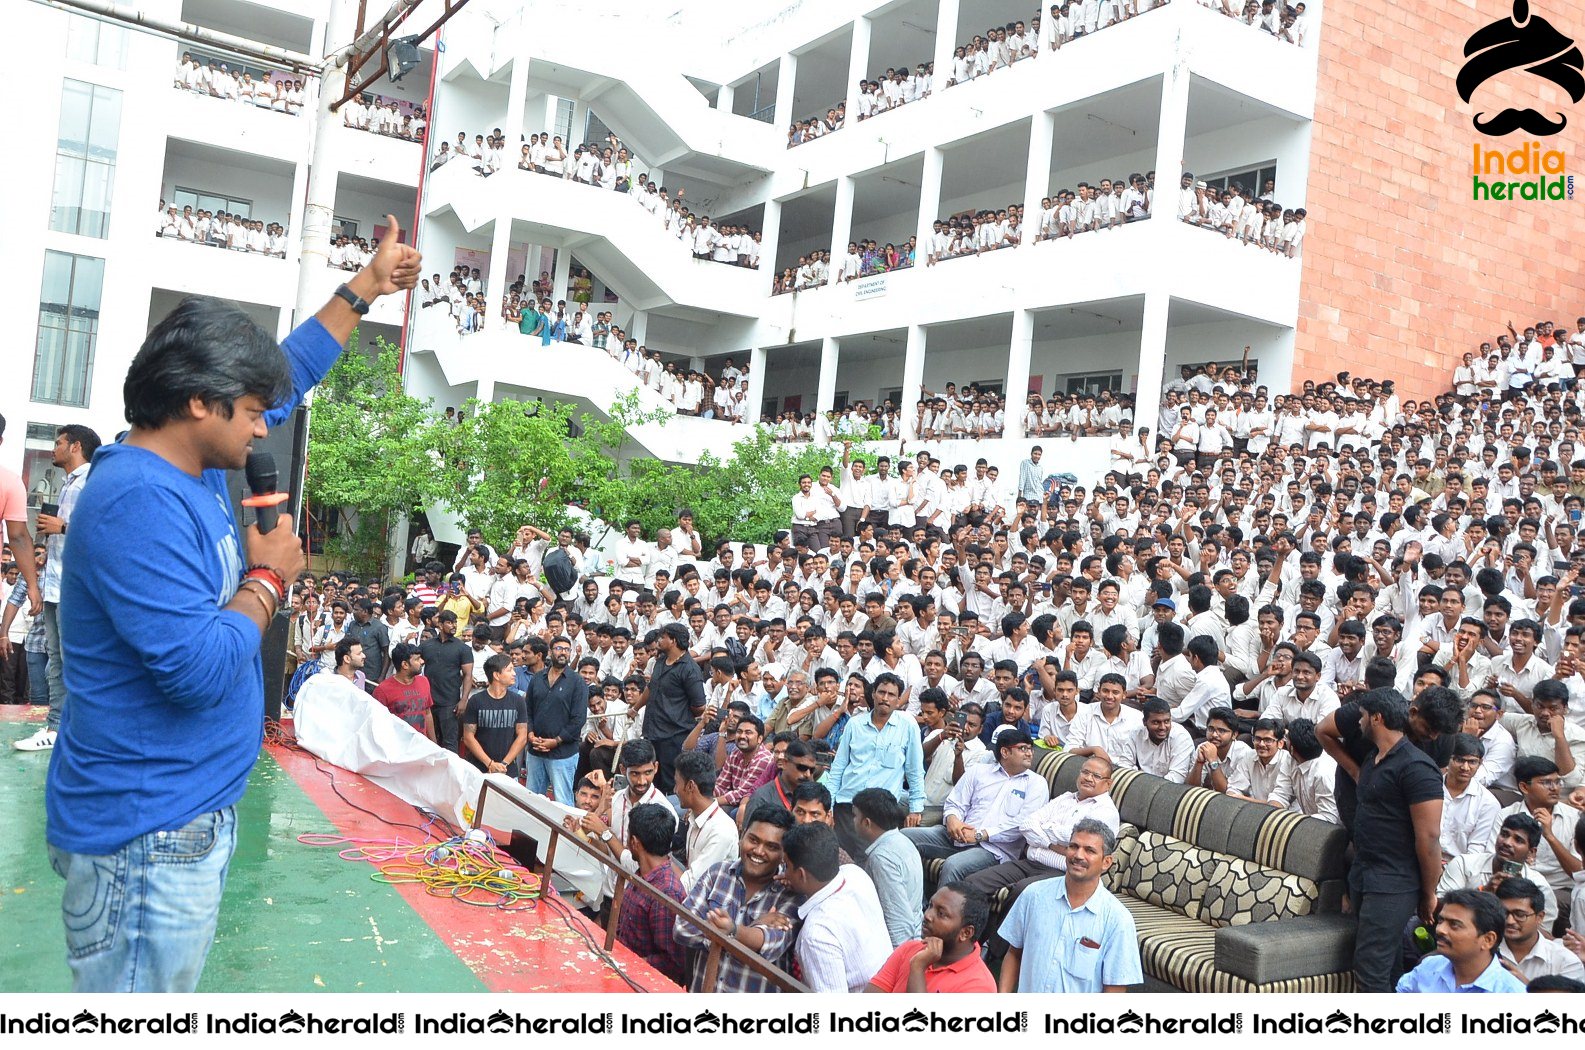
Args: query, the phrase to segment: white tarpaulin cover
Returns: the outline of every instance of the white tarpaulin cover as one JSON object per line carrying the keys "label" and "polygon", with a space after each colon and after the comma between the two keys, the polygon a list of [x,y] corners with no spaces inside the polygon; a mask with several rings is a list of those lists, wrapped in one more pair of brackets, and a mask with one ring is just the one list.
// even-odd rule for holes
{"label": "white tarpaulin cover", "polygon": [[[485,775],[466,760],[428,740],[343,676],[327,672],[313,675],[300,687],[295,704],[295,735],[300,746],[328,762],[361,775],[402,800],[434,812],[462,827],[470,824]],[[598,902],[604,871],[581,849],[569,840],[559,848],[554,865],[554,873],[585,898]],[[549,841],[545,826],[499,799],[487,807],[483,822],[495,829],[521,832],[538,841],[543,855]],[[497,788],[556,823],[578,811],[531,792],[506,776],[492,773],[490,781]]]}
{"label": "white tarpaulin cover", "polygon": [[467,761],[431,742],[341,675],[327,672],[313,675],[300,687],[295,706],[295,732],[298,742],[310,752],[340,767],[364,776],[400,799],[434,812],[462,827],[468,823],[463,809],[476,805],[484,774]]}

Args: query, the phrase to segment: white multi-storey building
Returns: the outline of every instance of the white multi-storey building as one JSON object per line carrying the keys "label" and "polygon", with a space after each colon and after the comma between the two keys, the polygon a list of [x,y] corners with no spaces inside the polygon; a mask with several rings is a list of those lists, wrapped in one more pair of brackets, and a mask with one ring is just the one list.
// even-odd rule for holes
{"label": "white multi-storey building", "polygon": [[[457,161],[431,170],[418,143],[337,128],[337,219],[370,238],[389,211],[416,225],[426,271],[444,277],[460,262],[481,269],[486,329],[463,337],[434,311],[382,302],[365,330],[395,339],[409,320],[407,381],[440,405],[506,397],[556,397],[599,410],[636,386],[634,376],[598,349],[531,342],[500,319],[507,286],[545,273],[558,300],[587,279],[591,302],[650,348],[716,373],[729,357],[751,364],[751,403],[765,415],[893,400],[910,423],[919,393],[965,383],[1008,393],[1008,435],[975,451],[1009,466],[1028,450],[1018,422],[1026,391],[1137,390],[1141,404],[1155,405],[1165,371],[1187,362],[1238,360],[1247,344],[1272,390],[1287,388],[1299,303],[1299,262],[1175,221],[1179,177],[1274,187],[1283,207],[1303,206],[1315,99],[1316,49],[1277,39],[1192,0],[1178,0],[983,77],[949,86],[955,48],[991,27],[1035,20],[1033,0],[804,0],[778,8],[686,8],[668,18],[582,5],[472,0],[402,83],[371,85],[379,94],[430,108],[430,157],[442,142],[501,130],[507,163],[488,179]],[[58,142],[56,165],[22,164],[6,201],[11,281],[28,307],[6,317],[16,376],[32,378],[0,389],[0,410],[11,423],[0,461],[16,468],[26,443],[32,485],[55,425],[83,420],[109,436],[120,428],[119,380],[148,327],[185,293],[234,299],[273,331],[290,330],[315,85],[298,117],[175,89],[172,75],[186,46],[34,5],[20,5],[30,105],[17,108],[24,143]],[[834,280],[848,241],[925,242],[937,217],[1020,204],[1031,218],[1057,189],[1156,172],[1155,215],[1148,221],[951,260],[851,283]],[[571,144],[617,135],[651,177],[715,220],[763,231],[759,270],[699,261],[628,196],[515,168],[521,142],[545,130]],[[290,13],[238,0],[148,0],[142,6],[165,16],[315,55],[347,33],[327,28],[330,0],[293,2]],[[157,201],[233,210],[288,228],[285,260],[155,238]],[[744,427],[682,416],[635,434],[651,454],[680,461],[727,449]],[[935,64],[929,96],[858,122],[858,84],[892,66]],[[834,251],[829,285],[772,296],[773,277],[815,249]],[[846,104],[844,128],[790,148],[789,125]],[[1080,474],[1106,463],[1105,439],[1065,442],[1064,462]]]}

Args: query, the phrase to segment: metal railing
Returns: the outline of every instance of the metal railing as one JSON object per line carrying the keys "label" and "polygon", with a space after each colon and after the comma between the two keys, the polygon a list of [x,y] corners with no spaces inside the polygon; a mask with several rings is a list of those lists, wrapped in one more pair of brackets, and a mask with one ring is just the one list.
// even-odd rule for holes
{"label": "metal railing", "polygon": [[701,986],[706,990],[715,989],[722,953],[727,954],[783,992],[808,993],[810,989],[806,985],[737,940],[722,933],[707,921],[657,889],[633,872],[628,871],[604,852],[593,849],[575,836],[568,836],[564,829],[486,779],[482,784],[472,824],[476,828],[483,825],[487,799],[493,795],[543,824],[551,832],[538,873],[543,887],[549,888],[558,845],[563,837],[615,877],[615,889],[605,926],[604,950],[609,953],[616,944],[616,932],[627,892],[636,892],[660,904],[663,908],[695,929],[708,943]]}

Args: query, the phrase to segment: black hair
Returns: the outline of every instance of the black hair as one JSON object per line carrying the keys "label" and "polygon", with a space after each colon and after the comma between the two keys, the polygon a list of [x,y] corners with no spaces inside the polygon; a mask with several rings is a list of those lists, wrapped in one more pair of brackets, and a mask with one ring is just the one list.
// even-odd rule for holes
{"label": "black hair", "polygon": [[1472,889],[1457,889],[1444,894],[1441,899],[1441,907],[1452,905],[1463,906],[1471,912],[1477,936],[1493,934],[1496,940],[1492,950],[1493,955],[1502,943],[1507,919],[1506,911],[1497,897],[1490,893]]}
{"label": "black hair", "polygon": [[669,851],[676,827],[676,817],[669,806],[657,803],[636,805],[629,814],[628,823],[629,835],[638,840],[647,853],[664,857]]}
{"label": "black hair", "polygon": [[709,755],[695,750],[679,754],[675,763],[675,780],[691,782],[705,797],[713,797],[716,781],[716,770],[713,758]]}
{"label": "black hair", "polygon": [[188,416],[191,399],[198,398],[229,420],[237,399],[250,395],[258,397],[270,409],[284,404],[293,390],[287,358],[274,338],[238,308],[211,298],[191,297],[184,300],[150,331],[130,366],[123,386],[124,416],[133,427],[153,429]]}
{"label": "black hair", "polygon": [[624,767],[642,766],[657,761],[657,754],[652,744],[648,740],[640,739],[634,739],[623,744],[620,753],[620,765]]}
{"label": "black hair", "polygon": [[835,830],[822,823],[798,824],[785,833],[783,845],[786,863],[789,868],[802,868],[816,879],[827,882],[836,877],[840,867],[840,849]]}
{"label": "black hair", "polygon": [[906,808],[893,792],[880,788],[866,788],[856,793],[851,803],[856,813],[865,817],[883,830],[892,830],[903,826],[907,813]]}
{"label": "black hair", "polygon": [[1317,736],[1315,723],[1311,719],[1297,718],[1287,724],[1287,737],[1289,749],[1302,761],[1308,761],[1319,757],[1323,753],[1323,748]]}
{"label": "black hair", "polygon": [[964,881],[957,881],[947,884],[941,888],[958,895],[962,901],[961,910],[961,928],[973,928],[977,939],[982,939],[990,922],[991,908],[989,898],[983,893]]}

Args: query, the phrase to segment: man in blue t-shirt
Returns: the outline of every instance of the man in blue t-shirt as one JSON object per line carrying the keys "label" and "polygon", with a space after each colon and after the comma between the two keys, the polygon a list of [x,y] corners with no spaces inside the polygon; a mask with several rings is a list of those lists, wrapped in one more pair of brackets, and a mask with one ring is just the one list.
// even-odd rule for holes
{"label": "man in blue t-shirt", "polygon": [[228,500],[225,471],[243,469],[254,444],[285,419],[335,362],[371,300],[412,288],[420,275],[418,251],[399,243],[396,218],[387,215],[387,231],[374,258],[281,345],[238,309],[213,300],[188,299],[152,329],[132,363],[123,390],[130,430],[122,441],[99,449],[72,516],[71,549],[61,580],[60,613],[67,705],[48,774],[45,796],[51,867],[66,880],[62,908],[74,992],[194,990],[213,940],[226,870],[236,839],[235,810],[262,742],[264,701],[260,642],[306,560],[289,519],[267,533],[239,529]]}

